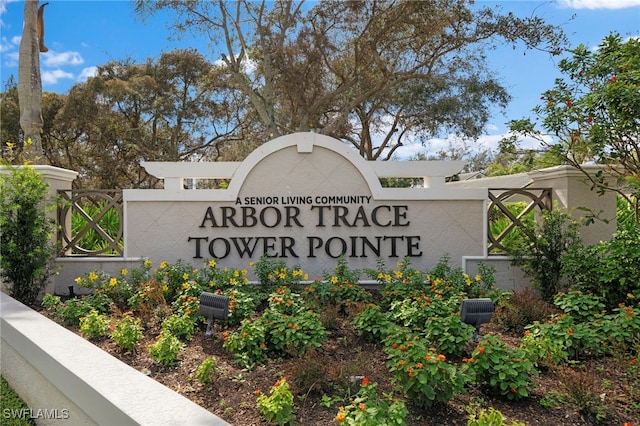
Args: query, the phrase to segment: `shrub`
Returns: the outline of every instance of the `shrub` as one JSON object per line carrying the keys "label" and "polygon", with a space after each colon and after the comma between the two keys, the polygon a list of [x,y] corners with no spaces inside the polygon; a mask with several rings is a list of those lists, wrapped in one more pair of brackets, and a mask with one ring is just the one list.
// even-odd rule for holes
{"label": "shrub", "polygon": [[459,370],[456,366],[447,362],[445,354],[437,354],[433,348],[427,348],[423,338],[419,335],[403,332],[398,335],[391,336],[386,340],[384,349],[388,356],[387,365],[393,376],[392,381],[400,386],[407,396],[418,406],[427,407],[448,402],[454,394],[463,392],[465,385],[469,378],[464,371]]}
{"label": "shrub", "polygon": [[364,310],[353,319],[353,324],[359,335],[372,342],[382,342],[387,337],[387,333],[391,330],[392,323],[383,312],[382,314],[380,307],[374,304],[368,304]]}
{"label": "shrub", "polygon": [[554,304],[560,308],[563,312],[572,316],[577,322],[584,322],[593,319],[595,314],[601,313],[605,307],[604,303],[596,295],[584,293],[578,290],[568,290],[566,293],[560,292],[554,296]]}
{"label": "shrub", "polygon": [[377,383],[370,383],[369,379],[363,378],[360,389],[353,399],[350,404],[339,407],[339,411],[335,419],[338,423],[353,426],[380,426],[401,425],[405,425],[405,418],[408,412],[403,401],[392,399],[390,395],[385,395],[384,399],[380,398],[377,393]]}
{"label": "shrub", "polygon": [[234,355],[235,361],[243,368],[250,370],[256,366],[265,363],[267,359],[267,327],[264,321],[259,320],[253,321],[246,319],[241,321],[241,325],[237,332],[230,333],[226,330],[223,334],[224,338],[223,347]]}
{"label": "shrub", "polygon": [[295,418],[293,411],[293,395],[285,378],[281,378],[270,388],[269,395],[260,394],[257,399],[257,406],[264,418],[269,422],[275,422],[279,425],[284,425],[292,422]]}
{"label": "shrub", "polygon": [[176,364],[178,355],[184,347],[184,345],[177,337],[170,334],[161,334],[157,336],[156,341],[149,346],[149,353],[154,361],[164,366],[172,366]]}
{"label": "shrub", "polygon": [[487,388],[491,392],[511,400],[517,400],[528,396],[531,388],[534,384],[532,376],[537,376],[538,372],[534,367],[532,362],[526,358],[526,354],[521,349],[508,347],[498,336],[486,335],[480,341],[472,353],[472,358],[466,360],[465,368],[473,377],[476,383]]}
{"label": "shrub", "polygon": [[89,339],[95,339],[107,335],[109,328],[109,320],[107,316],[94,309],[93,308],[88,315],[80,319],[80,330],[83,335]]}
{"label": "shrub", "polygon": [[425,326],[425,338],[441,353],[446,355],[447,357],[458,358],[462,357],[475,333],[475,329],[473,326],[463,323],[459,314],[456,313],[445,317],[433,317],[428,320]]}
{"label": "shrub", "polygon": [[0,250],[0,274],[7,286],[8,294],[26,305],[33,305],[40,292],[44,289],[50,277],[54,274],[55,248],[51,241],[55,228],[53,222],[47,214],[55,204],[47,200],[48,186],[36,169],[29,166],[12,168],[9,175],[3,174],[0,183]]}
{"label": "shrub", "polygon": [[195,321],[190,317],[186,315],[179,315],[173,314],[162,322],[162,329],[163,333],[172,335],[180,339],[191,340],[195,331]]}
{"label": "shrub", "polygon": [[508,253],[515,265],[522,266],[523,270],[531,279],[532,286],[539,290],[543,300],[551,302],[554,295],[559,291],[565,289],[566,285],[562,282],[564,267],[561,259],[571,247],[580,244],[580,240],[577,222],[571,219],[570,215],[557,209],[542,211],[542,224],[534,229],[529,229],[526,234],[530,236],[527,244]]}
{"label": "shrub", "polygon": [[142,328],[140,324],[140,319],[132,317],[130,313],[125,313],[125,315],[112,326],[111,337],[120,348],[126,351],[134,351],[136,345],[142,336]]}
{"label": "shrub", "polygon": [[554,306],[537,297],[530,288],[526,288],[520,292],[514,292],[509,296],[501,299],[493,316],[492,321],[500,326],[506,331],[510,331],[516,334],[521,334],[526,326],[536,321],[543,321],[558,310]]}
{"label": "shrub", "polygon": [[87,316],[93,307],[80,298],[72,298],[61,304],[56,313],[61,317],[64,324],[71,326],[78,326],[81,318]]}
{"label": "shrub", "polygon": [[565,275],[570,282],[572,287],[587,293],[591,292],[603,299],[609,308],[615,307],[618,303],[625,303],[629,293],[640,292],[640,243],[640,225],[631,225],[616,232],[611,241],[589,246],[572,246],[562,260],[564,267]]}

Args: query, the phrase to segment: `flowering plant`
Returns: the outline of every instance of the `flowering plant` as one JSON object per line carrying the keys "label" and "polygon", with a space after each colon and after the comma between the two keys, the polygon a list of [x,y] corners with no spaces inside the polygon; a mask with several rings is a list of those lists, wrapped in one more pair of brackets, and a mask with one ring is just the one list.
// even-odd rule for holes
{"label": "flowering plant", "polygon": [[508,347],[497,335],[486,335],[481,340],[472,353],[472,358],[466,360],[466,369],[475,379],[476,383],[486,387],[493,392],[510,400],[517,400],[528,396],[530,389],[535,385],[531,376],[537,376],[538,372],[531,361],[526,358],[525,352],[520,349]]}
{"label": "flowering plant", "polygon": [[406,416],[408,412],[403,400],[393,400],[390,395],[385,394],[383,399],[378,396],[377,391],[377,383],[371,383],[366,377],[362,381],[360,389],[349,405],[339,407],[339,411],[335,418],[338,423],[353,426],[369,426],[404,425]]}
{"label": "flowering plant", "polygon": [[384,349],[388,356],[387,366],[393,375],[392,381],[400,385],[408,397],[419,406],[428,407],[441,403],[446,403],[456,393],[462,393],[466,383],[469,379],[465,372],[460,370],[454,365],[447,362],[445,354],[438,354],[434,348],[426,348],[423,337],[418,334],[402,333],[404,340],[393,335],[386,340]]}

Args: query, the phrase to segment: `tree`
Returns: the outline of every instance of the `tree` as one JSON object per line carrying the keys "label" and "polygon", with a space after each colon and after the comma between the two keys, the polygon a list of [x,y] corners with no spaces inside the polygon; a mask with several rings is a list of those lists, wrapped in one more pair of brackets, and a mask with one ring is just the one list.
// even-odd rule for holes
{"label": "tree", "polygon": [[[554,87],[544,92],[540,100],[544,102],[533,110],[542,120],[535,122],[529,119],[513,120],[510,128],[518,135],[504,144],[511,150],[518,144],[517,136],[530,136],[541,140],[543,148],[584,173],[598,192],[615,191],[634,206],[636,221],[640,218],[640,107],[640,40],[631,38],[624,42],[618,33],[606,36],[596,51],[582,45],[570,51],[572,56],[561,60],[558,67],[565,77],[556,79]],[[595,175],[589,174],[583,166],[591,163],[602,165],[602,170]],[[612,177],[615,182],[614,186],[609,183]],[[552,142],[548,142],[548,136],[553,137]]]}
{"label": "tree", "polygon": [[46,92],[43,101],[45,154],[53,165],[77,170],[80,174],[73,185],[97,188],[136,188],[153,186],[158,180],[147,175],[140,166],[140,161],[194,161],[204,158],[214,160],[220,155],[220,141],[230,141],[231,135],[242,134],[237,129],[237,121],[233,115],[238,110],[237,106],[230,107],[234,99],[223,99],[215,93],[215,67],[194,50],[179,50],[162,54],[159,59],[150,59],[142,63],[135,63],[128,59],[114,61],[98,67],[97,74],[86,82],[74,85],[66,96]]}
{"label": "tree", "polygon": [[30,141],[31,145],[26,154],[32,160],[41,161],[43,152],[41,138],[43,123],[41,111],[42,85],[41,80],[39,55],[41,51],[46,51],[43,41],[43,31],[44,26],[42,14],[46,3],[38,7],[38,0],[25,0],[24,11],[24,23],[22,36],[19,49],[19,79],[18,88],[20,111],[20,124],[24,133],[24,142]]}
{"label": "tree", "polygon": [[173,12],[173,29],[180,33],[189,31],[216,41],[212,46],[212,58],[221,62],[220,76],[227,85],[228,92],[245,99],[242,118],[253,122],[242,127],[256,140],[262,142],[286,133],[314,130],[352,144],[365,159],[390,159],[396,150],[410,139],[424,141],[433,136],[453,132],[469,137],[479,136],[487,122],[489,104],[505,106],[509,99],[506,89],[492,75],[486,64],[484,52],[497,42],[517,43],[521,41],[529,48],[541,48],[557,54],[565,41],[562,32],[536,17],[522,19],[488,8],[472,8],[469,0],[437,0],[426,2],[383,0],[368,1],[322,2],[308,7],[304,2],[286,1],[268,2],[238,1],[134,0],[137,12],[145,18],[160,10]]}

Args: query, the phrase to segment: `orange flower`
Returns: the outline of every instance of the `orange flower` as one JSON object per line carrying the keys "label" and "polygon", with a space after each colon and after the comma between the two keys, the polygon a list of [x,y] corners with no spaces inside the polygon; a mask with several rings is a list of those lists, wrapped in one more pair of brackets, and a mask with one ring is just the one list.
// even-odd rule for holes
{"label": "orange flower", "polygon": [[335,420],[339,422],[344,422],[345,418],[345,413],[341,412],[339,412],[336,416]]}
{"label": "orange flower", "polygon": [[418,369],[422,369],[423,368],[423,364],[419,362],[417,362],[415,367]]}
{"label": "orange flower", "polygon": [[485,351],[485,349],[484,348],[480,346],[479,348],[478,346],[478,352],[479,354],[483,354]]}
{"label": "orange flower", "polygon": [[425,358],[426,361],[430,361],[432,360],[432,356],[430,355],[426,355]]}
{"label": "orange flower", "polygon": [[440,361],[444,361],[446,360],[446,356],[442,354],[438,355],[438,360]]}
{"label": "orange flower", "polygon": [[636,365],[637,364],[637,360],[638,359],[634,358],[630,360],[630,362],[632,365]]}
{"label": "orange flower", "polygon": [[362,411],[366,411],[366,409],[367,409],[365,404],[364,403],[360,403],[358,406],[358,408]]}
{"label": "orange flower", "polygon": [[253,393],[255,394],[253,395],[260,395],[262,393],[260,389],[256,389]]}
{"label": "orange flower", "polygon": [[369,379],[365,377],[366,378],[363,378],[361,385],[364,386],[368,385],[369,383]]}

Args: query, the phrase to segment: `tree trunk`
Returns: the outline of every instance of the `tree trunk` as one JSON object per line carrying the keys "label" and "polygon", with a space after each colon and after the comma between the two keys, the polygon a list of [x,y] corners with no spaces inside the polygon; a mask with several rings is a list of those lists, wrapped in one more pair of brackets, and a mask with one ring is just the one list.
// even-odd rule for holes
{"label": "tree trunk", "polygon": [[[20,111],[20,124],[24,133],[24,152],[25,158],[36,164],[44,160],[41,134],[43,127],[43,120],[41,111],[42,91],[39,56],[40,52],[39,42],[37,31],[38,0],[25,0],[24,11],[24,23],[19,52],[18,88]],[[30,139],[31,145],[27,146]]]}

